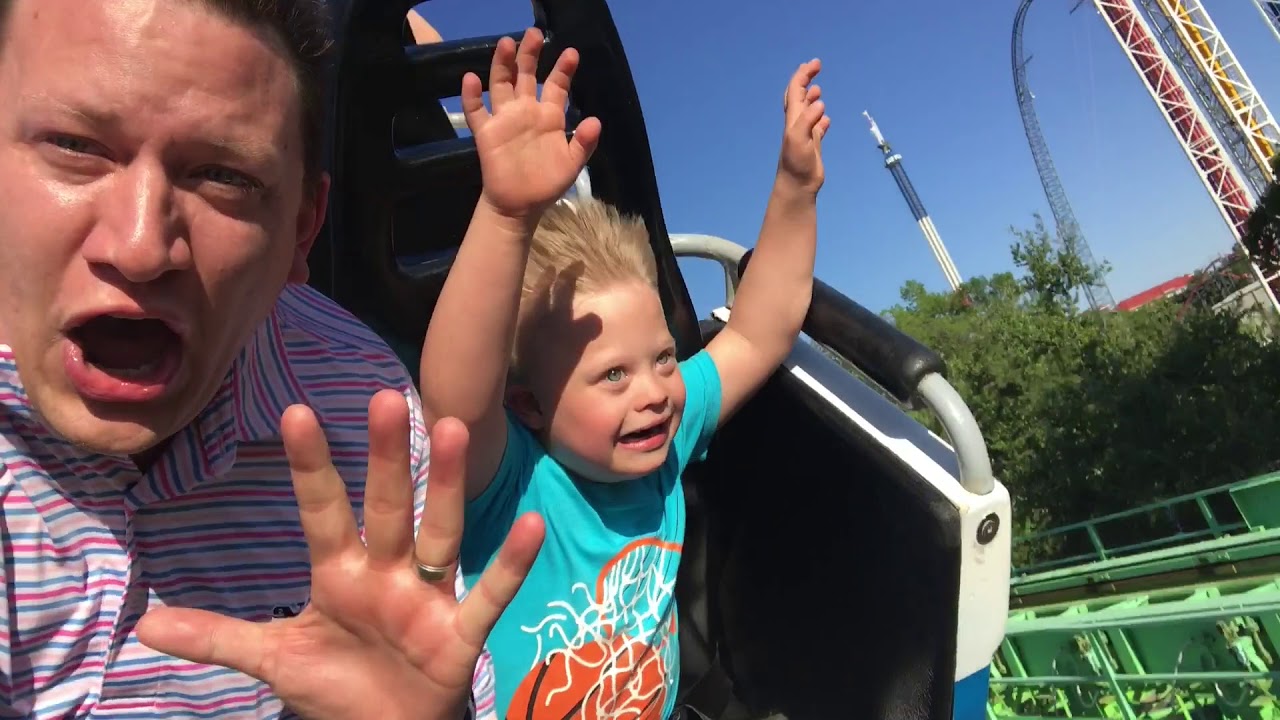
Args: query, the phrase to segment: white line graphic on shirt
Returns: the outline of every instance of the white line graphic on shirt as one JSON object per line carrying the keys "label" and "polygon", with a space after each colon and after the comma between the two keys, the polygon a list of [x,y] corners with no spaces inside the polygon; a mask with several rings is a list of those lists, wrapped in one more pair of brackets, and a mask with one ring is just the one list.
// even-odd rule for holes
{"label": "white line graphic on shirt", "polygon": [[593,590],[585,581],[571,586],[568,599],[548,602],[548,615],[535,625],[521,628],[536,637],[536,650],[528,673],[514,695],[507,715],[509,719],[532,717],[581,718],[585,720],[657,720],[664,709],[670,673],[676,668],[674,589],[680,545],[646,537],[628,545],[603,567]]}

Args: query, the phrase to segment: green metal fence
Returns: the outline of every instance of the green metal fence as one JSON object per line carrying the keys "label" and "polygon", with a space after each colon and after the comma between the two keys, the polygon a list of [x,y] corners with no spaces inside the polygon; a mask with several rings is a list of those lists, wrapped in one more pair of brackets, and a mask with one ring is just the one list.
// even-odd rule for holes
{"label": "green metal fence", "polygon": [[1029,550],[1032,559],[1014,568],[1014,576],[1023,576],[1141,554],[1261,529],[1280,529],[1280,473],[1273,473],[1229,485],[1171,498],[1160,502],[1021,537],[1014,539],[1015,550]]}
{"label": "green metal fence", "polygon": [[[1190,585],[1243,576],[1260,577],[1280,575],[1280,472],[1017,539],[1014,547],[1033,544],[1054,546],[1058,552],[1015,568],[1011,583],[1011,605],[1019,609],[1105,595],[1119,595],[1181,585]],[[1067,559],[1077,564],[1062,566]]]}
{"label": "green metal fence", "polygon": [[1056,542],[1068,551],[1015,570],[1011,614],[1005,639],[993,662],[988,715],[991,720],[1031,720],[1043,718],[1077,718],[1089,720],[1280,720],[1280,592],[1280,474],[1273,474],[1025,538],[1021,542]]}
{"label": "green metal fence", "polygon": [[1068,718],[1226,720],[1277,720],[1280,710],[1272,688],[1280,673],[1280,579],[1221,585],[1019,612],[1011,617],[1005,639],[993,663],[988,714],[993,719]]}

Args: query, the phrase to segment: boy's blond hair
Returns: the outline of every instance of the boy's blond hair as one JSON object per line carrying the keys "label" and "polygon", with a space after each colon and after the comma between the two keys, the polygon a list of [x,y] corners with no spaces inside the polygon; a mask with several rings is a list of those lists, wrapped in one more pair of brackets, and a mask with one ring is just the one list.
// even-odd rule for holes
{"label": "boy's blond hair", "polygon": [[638,281],[657,288],[657,268],[645,223],[641,218],[623,215],[614,207],[594,198],[575,197],[571,200],[562,200],[546,211],[534,233],[523,280],[511,368],[518,371],[523,348],[530,339],[527,335],[539,318],[571,306],[575,294],[596,292],[617,284]]}

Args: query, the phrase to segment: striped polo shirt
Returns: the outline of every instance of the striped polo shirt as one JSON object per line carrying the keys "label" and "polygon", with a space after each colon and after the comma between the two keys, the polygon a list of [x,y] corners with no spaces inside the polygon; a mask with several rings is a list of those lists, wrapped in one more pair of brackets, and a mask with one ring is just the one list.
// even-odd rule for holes
{"label": "striped polo shirt", "polygon": [[[309,560],[278,425],[289,404],[306,403],[318,414],[360,520],[367,455],[367,407],[374,392],[395,387],[409,397],[413,422],[412,453],[418,515],[422,509],[429,453],[420,400],[405,368],[379,337],[341,308],[309,287],[291,285],[247,344],[207,407],[144,475],[128,458],[91,454],[55,437],[35,417],[19,378],[11,348],[0,344],[0,581],[0,718],[219,718],[274,718],[289,714],[264,683],[223,667],[196,664],[157,653],[138,642],[134,627],[145,609],[161,606],[196,607],[257,622],[296,615],[309,602]],[[476,670],[473,715],[494,717],[492,670],[486,655]]]}

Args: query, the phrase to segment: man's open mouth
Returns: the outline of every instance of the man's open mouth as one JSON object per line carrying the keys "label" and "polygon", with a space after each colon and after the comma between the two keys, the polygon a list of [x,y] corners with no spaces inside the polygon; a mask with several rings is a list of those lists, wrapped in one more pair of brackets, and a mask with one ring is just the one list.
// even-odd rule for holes
{"label": "man's open mouth", "polygon": [[100,400],[115,401],[135,401],[149,399],[164,391],[181,366],[183,343],[181,336],[167,322],[152,318],[129,318],[99,314],[67,331],[71,346],[67,358],[67,370],[72,381],[83,394]]}

